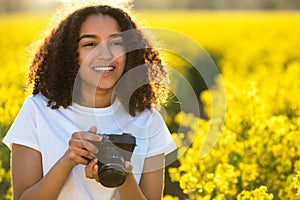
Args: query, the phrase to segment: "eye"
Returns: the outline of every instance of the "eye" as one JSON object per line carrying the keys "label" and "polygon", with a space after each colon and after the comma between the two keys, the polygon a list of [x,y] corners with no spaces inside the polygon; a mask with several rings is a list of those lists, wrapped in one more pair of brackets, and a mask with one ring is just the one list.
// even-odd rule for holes
{"label": "eye", "polygon": [[88,42],[86,43],[85,43],[81,46],[85,47],[89,47],[92,46],[90,47],[94,46],[98,45],[93,42]]}
{"label": "eye", "polygon": [[115,41],[111,41],[110,44],[112,46],[123,46],[124,45],[122,41],[116,40]]}

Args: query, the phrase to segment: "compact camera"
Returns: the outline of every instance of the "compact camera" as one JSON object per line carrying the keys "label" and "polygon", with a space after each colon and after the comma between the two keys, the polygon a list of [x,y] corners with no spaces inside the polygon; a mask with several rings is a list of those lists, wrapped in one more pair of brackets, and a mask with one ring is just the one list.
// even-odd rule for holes
{"label": "compact camera", "polygon": [[125,161],[130,161],[133,152],[136,145],[136,141],[135,137],[127,133],[123,133],[122,135],[110,134],[99,134],[103,137],[101,141],[91,141],[99,150],[96,156],[98,160],[98,173],[100,182],[103,186],[111,188],[120,186],[125,182],[126,176]]}

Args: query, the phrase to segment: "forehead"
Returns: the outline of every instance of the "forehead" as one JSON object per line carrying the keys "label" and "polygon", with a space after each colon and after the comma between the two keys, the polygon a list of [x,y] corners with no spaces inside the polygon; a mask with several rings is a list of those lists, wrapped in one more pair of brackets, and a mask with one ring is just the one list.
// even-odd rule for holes
{"label": "forehead", "polygon": [[118,23],[114,18],[109,15],[97,14],[99,15],[92,15],[88,17],[87,18],[82,25],[80,31],[80,35],[87,34],[101,34],[105,35],[119,32],[122,30],[121,29]]}

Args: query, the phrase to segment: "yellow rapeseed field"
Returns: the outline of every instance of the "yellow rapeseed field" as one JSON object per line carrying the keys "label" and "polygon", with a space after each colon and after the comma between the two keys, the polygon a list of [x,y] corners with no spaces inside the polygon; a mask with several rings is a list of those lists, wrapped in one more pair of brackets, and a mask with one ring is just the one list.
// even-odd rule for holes
{"label": "yellow rapeseed field", "polygon": [[[178,147],[185,145],[181,141],[188,137],[193,138],[193,144],[179,159],[180,167],[168,169],[173,182],[179,182],[181,189],[191,199],[300,199],[300,80],[300,12],[284,12],[234,11],[230,12],[204,11],[146,11],[136,16],[144,25],[159,28],[166,28],[180,32],[198,42],[209,54],[214,60],[220,71],[221,75],[217,81],[223,81],[226,99],[226,107],[225,120],[218,142],[210,153],[204,158],[199,158],[199,151],[210,124],[211,120],[198,119],[188,114],[180,112],[174,117],[174,121],[189,128],[189,133],[172,133]],[[46,24],[48,15],[41,16],[24,14],[17,14],[9,16],[0,16],[0,65],[1,69],[0,78],[0,139],[2,139],[19,110],[26,96],[30,94],[26,89],[26,77],[28,58],[25,50]],[[9,171],[9,150],[1,143],[0,148],[0,199],[11,199],[11,193]],[[200,98],[203,102],[209,118],[211,109],[211,95],[218,96],[217,90],[212,89],[202,93]],[[166,195],[165,200],[174,200],[179,198]],[[183,122],[179,119],[188,119]]]}

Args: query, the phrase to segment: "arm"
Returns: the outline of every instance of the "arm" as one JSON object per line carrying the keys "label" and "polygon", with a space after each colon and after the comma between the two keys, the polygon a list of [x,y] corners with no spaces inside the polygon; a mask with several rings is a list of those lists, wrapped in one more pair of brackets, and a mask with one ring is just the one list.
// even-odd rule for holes
{"label": "arm", "polygon": [[100,140],[99,136],[91,133],[94,128],[91,128],[89,132],[74,133],[69,142],[69,147],[65,154],[58,160],[47,174],[43,178],[42,163],[42,157],[39,151],[21,145],[13,144],[12,149],[12,178],[14,199],[57,199],[60,191],[74,166],[78,164],[88,164],[88,160],[83,158],[83,156],[91,160],[95,157],[89,152],[95,151],[96,147],[92,146],[93,145],[85,140]]}
{"label": "arm", "polygon": [[141,188],[145,196],[150,200],[155,200],[162,199],[163,192],[164,186],[164,167],[165,157],[163,153],[159,155],[148,158],[145,160],[144,171],[141,178],[140,185]]}
{"label": "arm", "polygon": [[43,179],[42,164],[42,160],[40,152],[25,146],[13,144],[12,149],[12,179],[13,193],[14,199],[57,199],[59,193],[69,174],[73,167],[64,160],[63,158],[58,161],[55,165]]}

